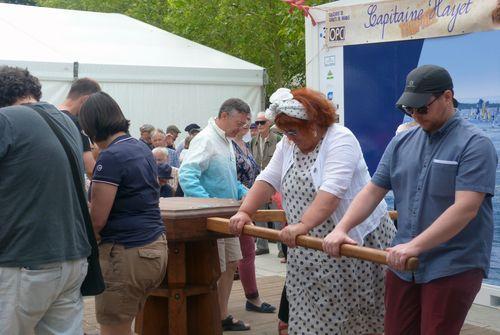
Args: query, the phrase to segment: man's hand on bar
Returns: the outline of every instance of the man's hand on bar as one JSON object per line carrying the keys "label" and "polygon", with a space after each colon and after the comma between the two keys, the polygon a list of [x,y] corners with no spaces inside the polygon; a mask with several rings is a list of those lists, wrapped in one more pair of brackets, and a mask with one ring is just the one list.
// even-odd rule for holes
{"label": "man's hand on bar", "polygon": [[356,241],[352,239],[343,231],[336,228],[326,236],[323,241],[323,250],[332,256],[336,257],[340,257],[340,246],[343,244],[348,244],[357,245]]}
{"label": "man's hand on bar", "polygon": [[241,235],[244,225],[249,224],[250,224],[254,225],[249,214],[243,211],[238,211],[235,215],[230,218],[229,223],[229,229],[232,234],[239,236]]}
{"label": "man's hand on bar", "polygon": [[386,249],[388,253],[387,257],[387,261],[388,265],[392,268],[400,271],[404,271],[407,259],[411,257],[416,257],[419,255],[419,251],[417,249],[413,244],[411,240],[410,242],[402,244],[397,245]]}

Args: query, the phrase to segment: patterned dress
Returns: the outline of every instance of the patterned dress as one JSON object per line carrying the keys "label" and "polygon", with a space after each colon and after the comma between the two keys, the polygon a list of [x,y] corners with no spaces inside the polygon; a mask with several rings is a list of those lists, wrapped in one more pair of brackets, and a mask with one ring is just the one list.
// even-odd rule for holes
{"label": "patterned dress", "polygon": [[260,168],[253,157],[250,151],[247,146],[244,151],[240,147],[235,141],[232,141],[235,153],[237,174],[238,179],[242,184],[248,188],[251,188],[254,183],[256,178],[260,172]]}
{"label": "patterned dress", "polygon": [[[299,247],[289,249],[288,256],[286,285],[288,298],[290,305],[289,334],[311,335],[328,334],[348,334],[357,335],[375,333],[383,333],[384,309],[384,268],[373,263],[344,257],[338,259],[330,257],[324,252]],[[314,151],[304,155],[296,146],[294,153],[294,161],[292,166],[287,172],[282,184],[284,206],[289,224],[297,224],[315,197],[316,193],[310,173],[310,169],[316,160],[321,143],[320,142]],[[365,237],[365,246],[382,249],[387,248],[395,233],[395,227],[386,215],[376,230]],[[311,230],[309,234],[316,237],[323,238],[332,231],[337,223],[329,219]]]}

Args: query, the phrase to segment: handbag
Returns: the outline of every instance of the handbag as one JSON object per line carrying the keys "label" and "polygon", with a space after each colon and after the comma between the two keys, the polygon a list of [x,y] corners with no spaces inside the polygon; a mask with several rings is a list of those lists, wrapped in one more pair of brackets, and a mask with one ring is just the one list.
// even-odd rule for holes
{"label": "handbag", "polygon": [[39,106],[35,105],[28,105],[35,111],[45,120],[56,136],[61,144],[68,158],[71,168],[74,184],[78,197],[81,210],[85,223],[85,228],[89,244],[91,245],[91,255],[87,258],[88,264],[88,269],[87,274],[81,286],[81,292],[83,296],[91,296],[101,294],[105,289],[105,285],[100,266],[98,248],[92,225],[91,219],[87,204],[82,177],[79,172],[76,155],[59,127],[48,113]]}

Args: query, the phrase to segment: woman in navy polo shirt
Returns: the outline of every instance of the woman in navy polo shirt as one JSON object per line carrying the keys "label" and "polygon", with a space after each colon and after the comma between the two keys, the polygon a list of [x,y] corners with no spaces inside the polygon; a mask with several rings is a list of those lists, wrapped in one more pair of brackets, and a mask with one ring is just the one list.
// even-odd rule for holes
{"label": "woman in navy polo shirt", "polygon": [[80,122],[87,135],[102,149],[95,165],[91,189],[91,203],[90,207],[94,230],[101,238],[99,249],[101,266],[107,289],[96,298],[96,315],[103,335],[122,334],[131,334],[131,324],[138,311],[142,306],[149,291],[161,283],[166,273],[167,257],[167,244],[159,207],[159,187],[156,163],[150,149],[142,142],[128,135],[129,124],[117,103],[106,93],[100,92],[91,95],[81,108]]}

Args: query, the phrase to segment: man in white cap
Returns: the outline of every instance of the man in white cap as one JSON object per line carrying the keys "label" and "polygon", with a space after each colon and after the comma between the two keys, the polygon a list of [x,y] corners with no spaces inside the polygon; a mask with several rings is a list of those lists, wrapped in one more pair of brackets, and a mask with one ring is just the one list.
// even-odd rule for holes
{"label": "man in white cap", "polygon": [[[255,123],[257,127],[258,135],[252,139],[251,144],[252,155],[262,171],[267,167],[276,149],[276,146],[280,139],[276,133],[271,131],[272,122],[267,119],[264,112],[258,112]],[[256,255],[269,254],[269,245],[267,239],[257,238],[256,241]],[[280,229],[280,223],[268,222],[256,222],[256,225],[267,228],[271,228]],[[263,208],[266,209],[275,208],[275,206],[270,202]],[[280,249],[281,255],[283,253]]]}

